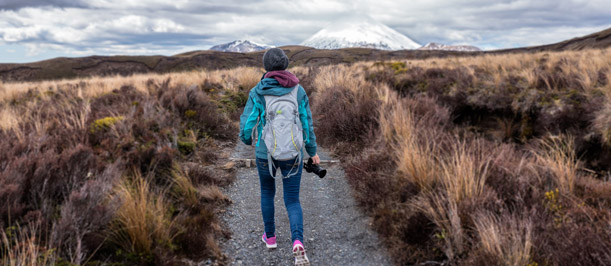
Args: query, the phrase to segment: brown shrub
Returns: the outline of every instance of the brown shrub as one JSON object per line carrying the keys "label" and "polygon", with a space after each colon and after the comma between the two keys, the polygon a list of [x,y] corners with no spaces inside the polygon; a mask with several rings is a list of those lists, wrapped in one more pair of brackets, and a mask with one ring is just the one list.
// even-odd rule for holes
{"label": "brown shrub", "polygon": [[236,130],[234,126],[226,117],[219,113],[217,105],[213,103],[207,95],[196,86],[187,87],[182,86],[175,88],[168,88],[160,90],[158,94],[158,98],[161,105],[165,108],[172,111],[183,119],[187,121],[187,128],[200,131],[201,137],[208,136],[223,140],[230,140],[235,139],[235,135]]}
{"label": "brown shrub", "polygon": [[[231,140],[233,125],[219,110],[219,106],[201,90],[160,81],[147,82],[145,87],[135,78],[134,86],[111,82],[93,85],[89,83],[60,85],[48,92],[35,88],[22,95],[16,94],[11,109],[5,109],[5,103],[0,103],[2,114],[0,133],[0,159],[0,225],[23,224],[25,232],[31,230],[37,234],[34,242],[24,237],[22,242],[33,247],[22,252],[36,256],[51,256],[75,264],[100,261],[130,264],[151,263],[160,265],[176,263],[184,258],[201,258],[220,255],[213,234],[222,233],[215,216],[215,207],[228,201],[215,185],[226,185],[231,179],[230,173],[219,175],[206,171],[192,177],[185,172],[177,171],[176,165],[190,159],[197,161],[204,160],[209,164],[217,160],[213,151],[217,140]],[[134,179],[123,175],[126,171],[142,173],[148,184],[131,186],[127,180]],[[193,141],[193,152],[189,155],[180,154],[181,142]],[[131,226],[135,224],[142,225],[136,217],[143,213],[144,226]],[[251,79],[243,76],[237,83],[249,83]],[[26,224],[37,221],[41,226],[34,228]],[[192,180],[197,180],[199,188],[193,185]],[[120,89],[108,88],[110,83]],[[202,232],[195,234],[186,234],[182,232]],[[199,242],[198,236],[204,244],[189,244]],[[203,114],[196,117],[190,113]],[[16,121],[16,114],[22,114]]]}
{"label": "brown shrub", "polygon": [[[314,113],[314,118],[317,138],[317,142],[322,145],[335,147],[344,154],[349,154],[360,150],[373,140],[372,131],[378,124],[377,113],[379,101],[365,93],[357,94],[343,87],[331,87],[317,95],[317,99],[311,107]],[[363,90],[373,90],[373,88],[360,88]]]}
{"label": "brown shrub", "polygon": [[596,132],[602,136],[603,143],[608,146],[611,146],[611,101],[608,101],[600,111],[598,111],[592,125]]}
{"label": "brown shrub", "polygon": [[104,243],[104,239],[100,235],[112,219],[115,212],[118,206],[108,196],[114,185],[121,176],[121,174],[116,165],[111,165],[102,173],[95,177],[89,175],[89,179],[77,190],[73,190],[66,202],[61,209],[60,217],[53,228],[51,237],[53,242],[62,252],[63,257],[68,258],[71,263],[78,264],[82,264],[87,259],[86,255],[92,255]]}
{"label": "brown shrub", "polygon": [[557,265],[608,265],[611,261],[611,252],[608,247],[611,246],[611,235],[608,230],[605,230],[598,226],[592,226],[591,221],[581,222],[575,222],[567,217],[560,224],[550,219],[541,219],[535,234],[533,260],[542,264]]}
{"label": "brown shrub", "polygon": [[[181,233],[176,236],[176,240],[180,253],[183,254],[192,259],[200,259],[204,257],[209,257],[220,258],[223,254],[214,239],[223,235],[215,215],[209,207],[203,207],[196,210],[192,210],[191,212],[182,214],[178,216],[176,222],[178,227],[181,228]],[[229,236],[225,234],[224,236]]]}

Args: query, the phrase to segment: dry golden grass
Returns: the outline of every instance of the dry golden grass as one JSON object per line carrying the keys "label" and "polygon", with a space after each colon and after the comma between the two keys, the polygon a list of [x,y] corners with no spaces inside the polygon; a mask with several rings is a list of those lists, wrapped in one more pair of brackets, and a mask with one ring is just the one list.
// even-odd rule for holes
{"label": "dry golden grass", "polygon": [[[360,140],[341,145],[364,146],[363,154],[347,159],[347,177],[354,185],[359,203],[372,213],[378,229],[389,243],[399,264],[417,264],[432,258],[439,259],[438,249],[444,253],[443,263],[462,265],[520,265],[537,264],[561,265],[567,258],[555,259],[576,249],[572,256],[580,264],[596,264],[610,259],[563,242],[577,243],[602,229],[599,225],[591,231],[594,217],[608,217],[608,212],[600,206],[608,206],[608,197],[602,196],[604,177],[590,178],[584,190],[583,165],[592,165],[597,173],[608,171],[608,164],[595,158],[578,158],[576,153],[593,146],[584,157],[600,151],[602,159],[608,157],[608,147],[597,147],[600,135],[607,146],[611,144],[611,81],[611,49],[581,51],[509,54],[386,62],[365,62],[349,65],[324,67],[311,83],[316,91],[333,91],[322,96],[326,99],[349,92],[364,96],[353,99],[358,107],[374,98],[378,106],[376,128],[372,142]],[[321,125],[329,136],[348,127],[362,114],[344,107],[333,124]],[[534,143],[547,132],[579,132],[580,143],[564,137],[548,139],[528,152],[528,143]],[[546,192],[556,188],[564,194],[555,204],[563,208],[550,210]],[[569,237],[553,230],[558,227],[577,228],[581,233]],[[586,212],[590,223],[582,223],[576,212]],[[571,108],[584,113],[582,121],[576,118]],[[608,241],[595,239],[597,245],[606,245]],[[448,115],[437,111],[448,107]],[[587,208],[578,206],[597,201]],[[431,223],[435,225],[432,231],[426,231]],[[343,140],[334,136],[331,143]],[[406,215],[405,219],[397,219],[402,214]]]}
{"label": "dry golden grass", "polygon": [[604,141],[606,145],[611,146],[611,101],[607,101],[603,109],[599,111],[596,115],[596,117],[593,122],[593,126],[596,131],[601,134]]}
{"label": "dry golden grass", "polygon": [[371,87],[371,83],[364,79],[364,71],[361,70],[361,64],[347,65],[332,65],[319,67],[319,72],[312,85],[316,88],[317,93],[323,93],[324,91],[333,87],[342,87],[348,89],[358,95],[366,91],[361,89]]}
{"label": "dry golden grass", "polygon": [[492,213],[483,213],[478,215],[474,219],[476,232],[480,241],[479,243],[480,247],[486,254],[491,256],[497,260],[500,265],[515,266],[529,265],[531,261],[531,253],[533,248],[532,237],[533,228],[530,219],[510,217],[499,217]]}
{"label": "dry golden grass", "polygon": [[[4,131],[20,131],[19,126],[19,117],[12,108],[9,107],[0,109],[0,129]],[[22,134],[18,134],[16,135],[20,135]]]}
{"label": "dry golden grass", "polygon": [[[553,52],[543,52],[523,54],[489,54],[478,56],[450,58],[431,58],[419,60],[411,60],[407,63],[408,67],[420,67],[426,69],[433,67],[442,68],[467,68],[468,72],[475,73],[475,68],[483,69],[492,75],[490,80],[480,80],[476,77],[475,82],[485,87],[489,86],[496,87],[501,86],[503,80],[510,76],[522,77],[532,88],[540,77],[548,86],[548,90],[564,89],[553,87],[547,76],[541,76],[558,64],[563,75],[567,76],[575,76],[582,84],[581,90],[591,92],[605,88],[598,87],[597,82],[600,76],[611,77],[611,49],[592,49],[594,50]],[[541,69],[542,65],[546,70]],[[571,63],[563,63],[569,61]]]}
{"label": "dry golden grass", "polygon": [[251,67],[239,67],[239,68],[228,70],[205,71],[203,70],[162,74],[136,74],[129,76],[112,76],[84,78],[80,79],[28,82],[10,83],[0,83],[0,101],[9,101],[26,92],[31,91],[40,93],[39,97],[49,97],[53,94],[44,92],[51,91],[56,91],[62,89],[73,89],[75,94],[81,97],[87,98],[94,97],[104,94],[125,85],[131,85],[143,92],[148,93],[146,84],[150,81],[161,82],[168,79],[172,80],[168,86],[187,85],[200,85],[206,81],[222,85],[224,89],[231,91],[235,91],[240,87],[245,89],[249,89],[256,85],[264,72],[262,69]]}
{"label": "dry golden grass", "polygon": [[475,158],[475,155],[469,153],[469,150],[473,150],[480,155],[478,147],[469,147],[464,143],[458,143],[450,157],[441,162],[441,169],[440,180],[446,196],[451,198],[455,202],[459,203],[463,200],[478,197],[482,195],[484,191],[489,161]]}
{"label": "dry golden grass", "polygon": [[434,144],[426,145],[419,145],[413,140],[409,141],[400,146],[401,148],[399,155],[397,171],[401,174],[401,176],[408,179],[409,181],[418,185],[421,190],[430,190],[438,180],[437,165],[434,151],[435,149]]}
{"label": "dry golden grass", "polygon": [[198,204],[199,200],[197,195],[197,191],[187,174],[178,164],[174,164],[171,171],[170,175],[170,179],[172,183],[173,187],[172,191],[175,196],[183,199],[187,206],[194,206]]}
{"label": "dry golden grass", "polygon": [[115,195],[121,199],[121,205],[117,212],[112,237],[114,242],[125,250],[138,254],[151,255],[154,245],[160,246],[169,245],[176,234],[172,232],[172,227],[173,221],[169,212],[169,207],[164,192],[158,192],[152,191],[148,181],[137,172],[130,178],[126,178],[115,188]]}
{"label": "dry golden grass", "polygon": [[216,201],[222,202],[223,201],[229,201],[229,200],[224,194],[218,186],[199,186],[198,189],[199,194],[202,199],[213,202]]}
{"label": "dry golden grass", "polygon": [[31,224],[27,227],[22,227],[18,225],[14,226],[8,228],[9,232],[7,232],[3,229],[0,229],[0,264],[7,266],[28,266],[51,265],[55,265],[59,261],[57,255],[59,251],[48,247],[40,246],[41,232],[39,224]]}
{"label": "dry golden grass", "polygon": [[[14,101],[25,94],[30,93],[35,101],[24,102],[30,108],[37,108],[38,101],[49,100],[58,90],[67,90],[78,98],[83,99],[87,102],[91,99],[101,96],[126,85],[131,85],[139,91],[147,94],[151,93],[147,87],[147,83],[154,82],[159,84],[170,78],[170,87],[179,86],[201,85],[206,83],[217,84],[228,92],[236,92],[240,89],[247,90],[255,86],[260,79],[264,71],[260,68],[248,67],[240,67],[232,70],[196,71],[162,74],[137,74],[130,76],[119,76],[93,77],[80,79],[13,83],[0,83],[0,102],[9,102]],[[19,122],[30,115],[26,113],[17,113],[11,105],[7,104],[0,106],[0,130],[7,132],[12,131],[19,137],[24,134],[19,126]],[[81,113],[63,117],[66,126],[71,127],[84,125],[88,109],[84,109]],[[40,120],[35,132],[45,132],[47,121]]]}
{"label": "dry golden grass", "polygon": [[[228,136],[223,130],[231,131],[228,107],[238,108],[239,98],[260,80],[263,70],[259,68],[242,67],[237,69],[227,70],[121,76],[93,77],[81,79],[15,83],[0,83],[0,134],[6,137],[3,156],[22,163],[6,163],[0,171],[5,177],[17,172],[23,173],[18,181],[38,178],[61,184],[60,178],[65,178],[74,183],[52,187],[49,198],[40,199],[58,209],[73,197],[81,207],[91,194],[74,192],[83,180],[106,178],[120,179],[104,204],[97,206],[106,219],[91,232],[105,239],[103,243],[95,243],[99,238],[89,238],[77,243],[84,256],[96,260],[109,260],[119,263],[150,263],[161,265],[180,259],[198,260],[222,255],[215,234],[222,231],[214,212],[221,202],[229,201],[207,173],[195,172],[193,178],[202,183],[195,187],[188,171],[181,168],[184,163],[204,156],[205,163],[213,163],[216,159],[201,143],[205,141],[215,145],[217,141],[231,141],[231,137],[223,138],[213,134]],[[23,262],[19,265],[55,264],[40,260],[43,248],[37,247],[43,243],[64,247],[62,253],[48,254],[71,262],[70,253],[73,243],[69,241],[50,243],[51,239],[37,237],[30,240],[23,238],[15,249],[5,250],[3,242],[0,249],[4,264],[14,265],[11,261]],[[0,178],[0,198],[12,197],[13,191],[30,195],[40,193],[21,192],[19,184],[12,184],[12,178]],[[15,219],[20,222],[27,211],[39,209],[40,202],[28,202],[26,211],[20,211]],[[180,149],[177,140],[195,144],[193,150],[186,154]],[[98,173],[116,161],[121,169],[109,170],[108,177]],[[182,109],[197,110],[197,117],[185,117],[185,112],[177,109],[179,104]],[[35,252],[42,251],[31,256],[40,259],[31,263],[23,256]],[[45,221],[52,225],[59,217],[45,217]],[[45,157],[28,156],[30,152],[45,153]],[[54,175],[44,172],[53,167],[58,169]],[[66,236],[73,233],[66,230],[56,235]],[[139,171],[145,171],[147,177],[142,177]],[[7,221],[3,215],[0,225]],[[16,169],[20,166],[31,170]],[[8,181],[10,186],[3,186]]]}
{"label": "dry golden grass", "polygon": [[235,77],[237,81],[238,86],[243,88],[247,90],[255,86],[260,80],[262,76],[263,72],[261,69],[254,68],[250,67],[240,67],[236,69],[235,69],[233,73],[235,73]]}
{"label": "dry golden grass", "polygon": [[397,157],[397,172],[409,182],[418,185],[419,189],[426,190],[431,189],[438,178],[438,163],[436,159],[436,149],[434,140],[430,139],[426,139],[428,135],[419,133],[414,120],[413,113],[405,105],[400,103],[395,100],[389,100],[388,93],[381,93],[387,102],[381,108],[387,110],[380,113],[379,124],[382,136],[387,143],[392,143],[392,148]]}
{"label": "dry golden grass", "polygon": [[457,256],[464,252],[466,241],[461,219],[459,215],[457,202],[453,200],[453,198],[443,194],[427,192],[411,201],[411,207],[419,210],[425,214],[438,228],[435,238],[443,243],[443,251],[449,260],[452,261]]}
{"label": "dry golden grass", "polygon": [[580,164],[575,154],[573,139],[569,136],[552,136],[540,142],[542,147],[534,152],[537,163],[540,166],[545,170],[550,172],[553,180],[555,184],[561,192],[565,193],[572,194],[574,190],[575,184],[578,174],[578,169],[580,169]]}
{"label": "dry golden grass", "polygon": [[[495,201],[518,202],[517,204],[543,204],[536,191],[549,191],[548,187],[543,188],[531,187],[533,191],[528,203],[518,199],[500,198],[488,182],[492,180],[489,166],[494,163],[497,170],[522,172],[519,182],[508,181],[498,186],[518,185],[534,186],[535,172],[539,173],[539,178],[550,177],[554,185],[565,194],[574,194],[580,164],[575,154],[572,140],[565,138],[552,138],[534,150],[532,157],[523,157],[517,166],[513,161],[504,164],[485,158],[483,148],[476,142],[462,140],[460,136],[448,135],[450,145],[443,141],[437,142],[440,129],[434,128],[412,104],[421,100],[407,101],[391,88],[394,84],[372,81],[369,71],[388,66],[374,62],[361,62],[350,65],[321,66],[317,69],[298,67],[290,70],[307,76],[316,75],[310,80],[313,91],[312,102],[317,102],[316,95],[344,96],[355,104],[376,100],[374,105],[367,105],[376,120],[376,132],[396,165],[393,175],[385,175],[372,181],[372,188],[384,187],[378,183],[388,181],[382,178],[400,178],[388,183],[397,185],[398,191],[390,191],[387,198],[382,199],[420,212],[426,216],[428,224],[435,224],[433,240],[450,263],[459,262],[475,249],[497,258],[499,263],[507,265],[527,265],[533,254],[534,222],[521,216],[520,209],[508,217],[486,212],[471,216],[460,213],[473,204],[483,208],[490,207],[480,202],[485,197],[496,197]],[[222,87],[223,93],[242,92],[256,85],[264,71],[259,68],[241,67],[236,69],[227,70],[103,77],[93,77],[84,79],[0,84],[0,131],[13,133],[21,143],[28,134],[41,135],[59,125],[71,129],[88,130],[92,111],[89,103],[125,85],[130,85],[145,95],[157,95],[146,83],[162,83],[170,78],[169,87],[198,85],[207,91]],[[406,70],[418,67],[427,70],[437,68],[442,70],[463,69],[473,80],[469,85],[493,95],[497,89],[506,87],[509,79],[514,78],[523,90],[547,90],[557,92],[565,90],[554,78],[571,76],[579,91],[587,96],[607,94],[605,107],[596,114],[593,127],[611,146],[611,84],[599,81],[611,78],[611,49],[583,51],[490,55],[404,61]],[[113,193],[122,202],[113,225],[112,241],[133,254],[153,254],[156,247],[169,248],[177,234],[173,215],[169,213],[172,208],[169,202],[177,200],[187,206],[195,206],[201,202],[229,201],[218,187],[213,185],[194,186],[188,174],[174,163],[167,177],[169,187],[153,189],[154,185],[138,174],[124,177]],[[63,108],[58,117],[45,117],[34,111],[42,101],[51,100],[59,90],[68,91],[84,103],[82,108],[70,110],[59,102],[56,108]],[[12,249],[13,255],[3,254],[3,258],[16,258],[27,261],[40,257],[39,239],[23,237],[23,250]],[[504,125],[502,136],[511,136],[515,120],[509,119],[496,123]],[[207,247],[218,253],[213,234],[201,234]],[[198,137],[192,131],[179,137],[192,143],[197,143]],[[109,126],[109,133],[116,138],[126,135]],[[536,166],[537,171],[522,171],[522,166],[531,164]],[[474,89],[447,84],[452,91]],[[27,120],[33,122],[27,133],[21,122]],[[390,227],[402,227],[405,220],[397,220]],[[417,192],[403,191],[412,188],[405,183],[416,184]],[[355,119],[345,119],[351,123],[362,120],[360,116]],[[220,231],[220,225],[212,223],[213,230]],[[594,187],[599,180],[590,180],[589,186]],[[495,160],[509,160],[499,154]],[[522,153],[515,152],[505,156],[517,156]],[[338,127],[334,124],[321,126]],[[11,240],[5,236],[3,242]],[[464,217],[473,218],[467,222]],[[450,116],[442,118],[450,121]]]}

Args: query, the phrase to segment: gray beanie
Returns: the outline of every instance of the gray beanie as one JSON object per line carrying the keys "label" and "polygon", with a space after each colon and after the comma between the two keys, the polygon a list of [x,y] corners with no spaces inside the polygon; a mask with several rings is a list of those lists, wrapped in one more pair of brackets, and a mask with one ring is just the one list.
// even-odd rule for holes
{"label": "gray beanie", "polygon": [[278,48],[271,48],[264,53],[263,60],[264,67],[266,71],[283,70],[287,68],[289,64],[289,60],[285,53],[284,53],[282,49]]}

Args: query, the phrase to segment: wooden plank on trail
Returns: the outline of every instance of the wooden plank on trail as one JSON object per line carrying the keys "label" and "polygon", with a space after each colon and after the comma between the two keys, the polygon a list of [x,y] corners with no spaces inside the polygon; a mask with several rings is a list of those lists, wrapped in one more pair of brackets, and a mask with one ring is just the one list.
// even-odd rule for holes
{"label": "wooden plank on trail", "polygon": [[[252,159],[234,158],[230,158],[229,160],[233,162],[235,162],[235,166],[238,167],[255,167],[256,165],[256,159]],[[320,164],[322,165],[341,164],[340,160],[321,160]],[[304,160],[304,164],[308,162]]]}

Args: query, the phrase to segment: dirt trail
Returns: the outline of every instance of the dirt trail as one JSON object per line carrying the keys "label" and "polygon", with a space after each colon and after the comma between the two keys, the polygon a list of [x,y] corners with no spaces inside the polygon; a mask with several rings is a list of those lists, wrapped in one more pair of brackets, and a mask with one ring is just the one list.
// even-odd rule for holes
{"label": "dirt trail", "polygon": [[[300,196],[304,217],[304,243],[312,265],[390,265],[387,254],[376,235],[369,227],[370,218],[360,213],[351,194],[350,188],[345,179],[343,170],[337,165],[328,165],[328,175],[322,180],[312,173],[303,172]],[[229,258],[229,265],[292,265],[293,261],[291,250],[289,223],[282,197],[282,187],[280,179],[276,183],[275,213],[278,248],[274,250],[268,250],[260,239],[263,231],[263,224],[260,209],[260,187],[256,167],[241,167],[237,169],[236,182],[226,189],[226,195],[232,199],[233,203],[221,217],[233,233],[233,237],[220,245]],[[239,143],[231,157],[245,159],[255,159],[253,147]],[[322,160],[332,159],[323,151],[318,151]]]}

